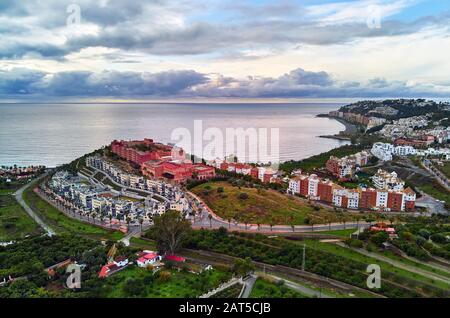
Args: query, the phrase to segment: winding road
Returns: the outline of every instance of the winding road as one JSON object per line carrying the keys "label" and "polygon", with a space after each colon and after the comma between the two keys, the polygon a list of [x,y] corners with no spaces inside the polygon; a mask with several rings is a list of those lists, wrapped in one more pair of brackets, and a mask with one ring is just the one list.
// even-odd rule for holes
{"label": "winding road", "polygon": [[46,231],[47,235],[51,237],[52,236],[56,234],[54,230],[48,225],[29,207],[23,199],[23,192],[33,184],[47,175],[47,172],[36,179],[32,181],[29,182],[15,192],[14,195],[16,200],[33,220]]}

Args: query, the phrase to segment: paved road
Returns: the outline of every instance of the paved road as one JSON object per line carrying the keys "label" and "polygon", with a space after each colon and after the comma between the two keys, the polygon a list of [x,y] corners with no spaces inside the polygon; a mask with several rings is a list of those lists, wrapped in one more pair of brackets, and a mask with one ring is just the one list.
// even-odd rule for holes
{"label": "paved road", "polygon": [[[48,236],[52,236],[56,234],[54,230],[48,225],[29,207],[23,199],[23,192],[28,188],[35,182],[31,181],[30,181],[14,193],[15,198],[18,202],[34,221],[46,231]],[[46,176],[48,174],[44,174],[37,179],[34,180],[39,180]]]}
{"label": "paved road", "polygon": [[249,279],[243,280],[245,287],[243,294],[242,293],[241,298],[249,298],[250,295],[254,285],[258,277],[257,275],[250,275]]}
{"label": "paved road", "polygon": [[[414,267],[378,254],[370,252],[366,250],[358,248],[350,248],[350,249],[355,251],[366,256],[371,257],[378,260],[389,264],[395,267],[409,271],[426,277],[432,279],[441,281],[449,284],[450,289],[450,279],[428,271],[422,269],[417,267]],[[336,244],[348,248],[350,247],[346,246],[342,243],[336,243]]]}

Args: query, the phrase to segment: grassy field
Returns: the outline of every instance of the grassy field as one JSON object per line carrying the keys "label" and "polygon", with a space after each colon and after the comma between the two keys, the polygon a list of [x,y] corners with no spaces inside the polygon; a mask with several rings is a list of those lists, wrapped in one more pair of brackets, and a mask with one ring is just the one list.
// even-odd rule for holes
{"label": "grassy field", "polygon": [[63,233],[74,233],[93,238],[100,239],[104,239],[117,240],[123,237],[123,233],[110,231],[90,224],[81,222],[77,220],[68,217],[47,202],[40,198],[33,190],[33,185],[24,191],[24,199],[27,204],[42,217],[43,221],[49,224],[56,232]]}
{"label": "grassy field", "polygon": [[443,166],[438,166],[436,165],[437,168],[447,176],[447,178],[450,178],[450,162],[445,162]]}
{"label": "grassy field", "polygon": [[344,247],[339,246],[331,243],[323,243],[316,240],[306,240],[302,241],[298,241],[299,245],[304,243],[310,248],[317,249],[356,261],[361,262],[367,264],[378,264],[381,268],[382,271],[390,272],[406,278],[416,280],[446,290],[450,287],[450,282],[447,284],[441,281],[439,281],[414,273],[408,271],[403,269],[398,268],[394,266],[379,260],[361,254],[357,252]]}
{"label": "grassy field", "polygon": [[[201,197],[212,210],[220,216],[225,219],[231,218],[242,222],[266,224],[306,224],[305,219],[308,216],[323,221],[320,223],[326,223],[328,219],[332,218],[332,221],[336,221],[337,214],[333,210],[311,206],[307,201],[285,195],[273,190],[269,190],[250,188],[243,188],[235,187],[226,182],[210,182],[195,187],[191,191]],[[240,198],[243,192],[249,197],[245,199]],[[225,190],[221,193],[217,192],[219,187]]]}
{"label": "grassy field", "polygon": [[308,298],[308,297],[281,284],[281,285],[262,278],[258,278],[254,285],[249,297],[252,298]]}
{"label": "grassy field", "polygon": [[[199,296],[211,289],[215,288],[222,282],[226,281],[230,278],[230,274],[225,272],[219,271],[215,269],[198,275],[184,271],[170,270],[161,270],[170,273],[170,277],[166,280],[159,279],[157,274],[154,276],[152,272],[142,268],[132,266],[106,279],[103,288],[105,292],[105,297],[111,298],[134,297],[157,298],[194,298]],[[126,288],[127,280],[139,284],[140,288],[137,295],[133,295],[128,292]]]}
{"label": "grassy field", "polygon": [[23,238],[28,235],[34,235],[42,233],[40,227],[34,222],[17,202],[13,196],[14,191],[18,189],[21,185],[13,186],[0,185],[0,241],[9,241]]}

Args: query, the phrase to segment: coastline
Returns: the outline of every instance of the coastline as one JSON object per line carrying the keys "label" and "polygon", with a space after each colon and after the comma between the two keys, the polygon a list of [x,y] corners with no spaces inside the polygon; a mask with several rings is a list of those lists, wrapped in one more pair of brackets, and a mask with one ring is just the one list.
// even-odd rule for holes
{"label": "coastline", "polygon": [[341,118],[332,117],[327,114],[320,114],[315,117],[317,117],[333,119],[339,122],[344,125],[345,129],[337,134],[331,135],[324,135],[318,136],[321,138],[326,138],[333,139],[350,141],[352,139],[348,136],[357,132],[357,126]]}

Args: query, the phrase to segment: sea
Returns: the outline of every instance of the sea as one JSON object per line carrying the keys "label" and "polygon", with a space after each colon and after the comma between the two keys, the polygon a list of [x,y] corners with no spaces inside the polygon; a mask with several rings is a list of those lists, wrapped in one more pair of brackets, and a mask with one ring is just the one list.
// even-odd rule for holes
{"label": "sea", "polygon": [[278,129],[278,153],[273,157],[269,153],[262,161],[275,161],[300,160],[349,143],[345,141],[318,137],[322,135],[333,135],[345,129],[344,125],[333,119],[316,116],[339,108],[343,104],[335,103],[310,103],[264,104],[250,103],[246,104],[168,103],[153,103],[69,104],[29,104],[0,104],[0,165],[10,166],[15,164],[19,166],[38,165],[53,167],[72,161],[76,158],[108,144],[115,139],[130,140],[148,138],[165,143],[173,143],[179,140],[171,139],[174,131],[189,131],[198,138],[199,134],[194,131],[194,127],[200,123],[202,127],[200,136],[210,128],[221,131],[225,139],[227,129],[254,129],[260,133],[261,129],[267,129],[270,138],[272,129]]}

